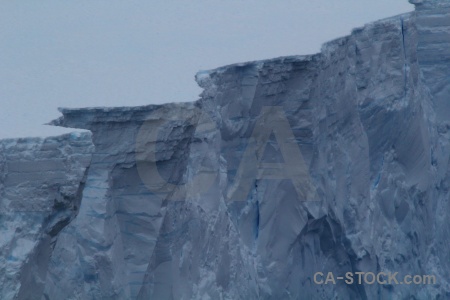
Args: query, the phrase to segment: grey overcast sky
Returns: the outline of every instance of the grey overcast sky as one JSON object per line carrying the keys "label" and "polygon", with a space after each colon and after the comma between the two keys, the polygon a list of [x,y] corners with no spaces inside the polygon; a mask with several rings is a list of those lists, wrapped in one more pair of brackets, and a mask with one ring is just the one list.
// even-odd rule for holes
{"label": "grey overcast sky", "polygon": [[335,38],[349,34],[352,28],[361,26],[366,23],[413,10],[407,0],[168,0],[118,1],[114,0],[40,1],[0,1],[0,137],[44,136],[64,131],[39,125],[59,116],[57,107],[120,106],[131,106],[155,103],[195,101],[201,91],[193,78],[196,72],[232,63],[290,55],[311,54],[319,51],[322,43]]}

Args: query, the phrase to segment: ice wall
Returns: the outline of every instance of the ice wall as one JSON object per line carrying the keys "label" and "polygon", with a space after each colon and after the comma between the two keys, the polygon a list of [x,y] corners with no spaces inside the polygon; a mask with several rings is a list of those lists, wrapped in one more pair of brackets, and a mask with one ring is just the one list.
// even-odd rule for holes
{"label": "ice wall", "polygon": [[[447,101],[450,95],[448,51],[450,16],[446,1],[415,1],[416,12],[382,20],[354,30],[351,35],[326,43],[318,55],[296,56],[232,65],[197,74],[196,80],[204,90],[199,100],[189,103],[120,108],[61,109],[62,115],[53,125],[91,130],[95,149],[85,177],[78,211],[53,238],[54,246],[42,246],[49,255],[42,265],[32,261],[20,268],[36,268],[31,280],[11,279],[12,286],[38,281],[36,299],[405,299],[445,299],[450,297],[449,232],[449,133]],[[315,272],[332,272],[338,276],[357,271],[368,272],[397,272],[401,275],[436,275],[437,285],[420,285],[338,284],[318,285],[312,281]]]}

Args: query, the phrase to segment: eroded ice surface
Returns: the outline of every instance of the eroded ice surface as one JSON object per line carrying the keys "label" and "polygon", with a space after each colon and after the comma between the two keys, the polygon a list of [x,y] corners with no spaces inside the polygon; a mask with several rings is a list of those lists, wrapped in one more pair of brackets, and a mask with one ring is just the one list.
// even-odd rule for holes
{"label": "eroded ice surface", "polygon": [[[32,287],[35,299],[405,299],[445,299],[450,297],[449,213],[449,124],[450,29],[450,8],[446,1],[416,1],[416,12],[382,20],[354,30],[351,35],[325,44],[320,54],[308,56],[294,56],[227,66],[197,75],[197,81],[204,90],[199,100],[189,103],[120,108],[62,109],[62,117],[53,125],[86,129],[92,131],[92,143],[83,135],[74,138],[83,144],[74,150],[69,136],[53,142],[55,153],[48,164],[40,165],[34,154],[43,150],[9,150],[20,157],[1,156],[3,166],[1,186],[2,204],[12,211],[18,205],[45,207],[48,215],[24,219],[17,214],[2,222],[2,266],[7,271],[0,273],[3,299],[24,299]],[[300,151],[293,163],[303,160],[307,177],[299,182],[286,179],[258,177],[247,149],[255,146],[256,156],[271,164],[290,161],[291,157],[280,157],[283,147],[278,129],[285,125],[282,121],[271,129],[271,114],[262,115],[265,110],[287,121],[292,134],[291,140]],[[319,271],[342,275],[346,272],[398,272],[402,274],[431,274],[437,277],[437,285],[315,285],[312,276]],[[62,206],[57,205],[60,193],[43,187],[39,180],[52,182],[59,192],[65,185],[71,192]],[[263,135],[272,130],[269,141],[262,146],[254,132]],[[40,178],[32,177],[36,168],[48,168]],[[247,194],[240,184],[251,178]],[[21,188],[25,196],[11,194]],[[46,259],[36,259],[36,253],[43,253]],[[8,142],[3,142],[5,149],[13,149]],[[35,162],[30,165],[21,163],[28,159]],[[312,186],[313,192],[301,194]],[[19,224],[28,230],[18,231]]]}

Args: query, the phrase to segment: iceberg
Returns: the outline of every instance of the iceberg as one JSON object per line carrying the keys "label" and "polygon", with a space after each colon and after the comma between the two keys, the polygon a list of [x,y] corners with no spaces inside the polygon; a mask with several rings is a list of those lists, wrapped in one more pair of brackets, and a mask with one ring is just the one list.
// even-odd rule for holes
{"label": "iceberg", "polygon": [[[62,116],[51,125],[87,130],[80,133],[42,139],[9,139],[0,141],[0,233],[0,295],[2,299],[444,299],[450,298],[450,228],[449,224],[450,144],[450,3],[442,0],[410,0],[417,7],[414,12],[381,20],[353,30],[352,34],[324,44],[320,53],[304,56],[292,56],[236,64],[197,73],[196,80],[203,90],[198,101],[136,107],[60,109]],[[343,276],[349,273],[398,273],[399,282],[406,275],[432,275],[437,280],[432,284],[375,284],[338,281],[333,284],[317,284],[315,274]]]}

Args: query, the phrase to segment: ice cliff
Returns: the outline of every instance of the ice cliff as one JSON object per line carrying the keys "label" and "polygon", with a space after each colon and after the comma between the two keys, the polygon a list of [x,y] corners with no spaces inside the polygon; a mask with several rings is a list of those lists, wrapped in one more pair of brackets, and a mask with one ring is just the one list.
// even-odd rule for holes
{"label": "ice cliff", "polygon": [[[354,30],[351,35],[326,43],[319,55],[287,57],[232,65],[196,74],[197,83],[205,90],[196,102],[137,107],[61,109],[62,117],[52,125],[84,129],[89,132],[44,139],[0,140],[0,253],[0,299],[450,299],[450,226],[447,220],[450,212],[449,194],[450,174],[450,2],[410,0],[417,6],[414,12],[375,22]],[[437,283],[433,285],[334,284],[318,285],[313,282],[314,272],[332,272],[338,276],[350,271],[436,275]]]}

